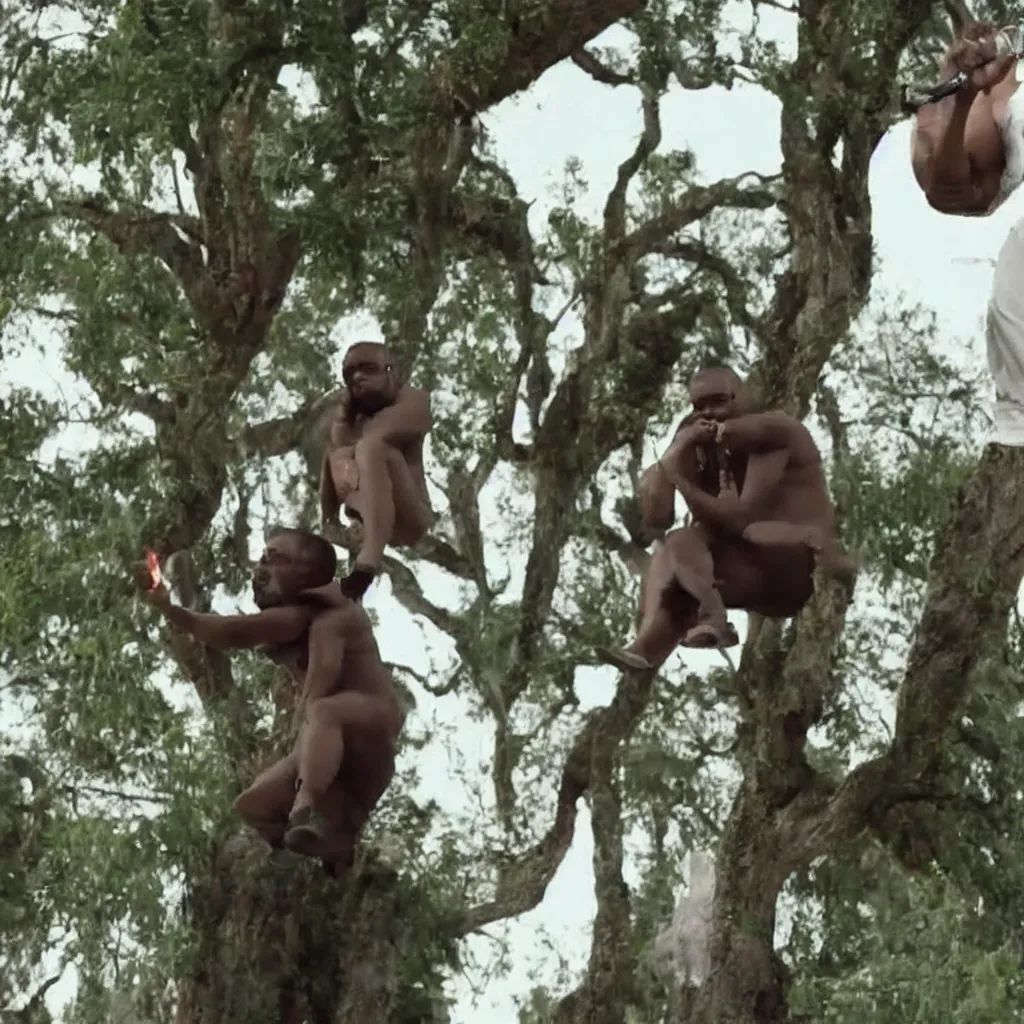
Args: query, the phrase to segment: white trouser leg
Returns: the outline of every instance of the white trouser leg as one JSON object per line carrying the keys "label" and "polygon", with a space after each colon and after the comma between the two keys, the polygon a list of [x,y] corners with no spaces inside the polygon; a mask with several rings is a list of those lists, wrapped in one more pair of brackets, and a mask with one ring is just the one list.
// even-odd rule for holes
{"label": "white trouser leg", "polygon": [[1024,446],[1024,220],[1014,226],[1000,252],[996,265],[991,296],[988,307],[986,332],[988,363],[995,385],[994,428],[993,442],[1008,446]]}

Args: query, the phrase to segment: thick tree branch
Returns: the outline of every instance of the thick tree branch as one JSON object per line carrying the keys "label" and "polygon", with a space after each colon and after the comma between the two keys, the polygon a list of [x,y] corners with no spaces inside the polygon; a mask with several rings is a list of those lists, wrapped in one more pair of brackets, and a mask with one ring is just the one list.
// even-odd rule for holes
{"label": "thick tree branch", "polygon": [[549,68],[572,55],[615,23],[640,11],[646,5],[644,0],[550,0],[528,10],[521,10],[515,20],[506,22],[505,53],[488,67],[481,68],[478,43],[472,34],[457,43],[433,76],[435,90],[432,105],[436,112],[450,117],[458,113],[480,113],[532,84]]}
{"label": "thick tree branch", "polygon": [[[56,208],[57,213],[85,224],[104,236],[126,255],[148,254],[157,258],[175,274],[190,297],[203,272],[202,257],[197,245],[185,240],[175,229],[177,217],[148,210],[135,211],[131,214],[110,210],[103,196],[91,196],[76,202],[63,201]],[[195,229],[194,221],[188,219],[179,223],[183,233],[190,236]]]}
{"label": "thick tree branch", "polygon": [[334,391],[299,407],[291,414],[246,426],[241,438],[241,446],[245,453],[263,459],[272,458],[299,449],[312,434],[324,432],[317,429],[322,425],[327,414],[334,410],[340,400],[340,391]]}
{"label": "thick tree branch", "polygon": [[624,237],[626,225],[626,202],[629,185],[660,144],[662,136],[660,113],[660,100],[665,88],[668,76],[664,69],[656,81],[641,83],[643,128],[635,150],[618,168],[615,182],[606,200],[604,211],[604,241],[606,245],[614,248]]}
{"label": "thick tree branch", "polygon": [[592,78],[600,83],[612,86],[636,84],[635,76],[618,72],[604,64],[594,53],[583,46],[571,55],[571,60]]}
{"label": "thick tree branch", "polygon": [[588,966],[582,984],[562,1001],[555,1016],[556,1023],[585,1021],[589,1024],[618,1024],[626,1018],[626,1008],[634,999],[635,958],[632,951],[631,905],[629,891],[622,874],[623,848],[621,797],[616,772],[617,748],[595,745],[591,769],[590,804],[594,851],[593,855],[594,885],[597,907],[593,926]]}
{"label": "thick tree branch", "polygon": [[1000,642],[1024,575],[1024,522],[1019,513],[1024,497],[1024,450],[989,445],[974,474],[955,499],[953,515],[936,542],[926,600],[900,693],[893,741],[887,753],[855,769],[822,808],[799,824],[801,851],[806,860],[833,850],[838,843],[862,830],[872,816],[877,818],[906,798],[934,766],[963,703],[975,669]]}
{"label": "thick tree branch", "polygon": [[720,280],[724,289],[727,309],[733,321],[750,332],[752,336],[763,343],[764,339],[762,321],[752,313],[749,305],[750,285],[738,274],[730,260],[712,250],[701,240],[690,239],[686,240],[669,240],[651,250],[651,253],[684,260],[692,264],[699,270],[708,271]]}
{"label": "thick tree branch", "polygon": [[702,219],[718,207],[728,207],[738,209],[765,210],[774,206],[779,198],[774,184],[778,179],[751,172],[725,179],[708,186],[691,186],[677,203],[667,210],[624,237],[621,242],[627,261],[634,262],[663,246],[674,234]]}

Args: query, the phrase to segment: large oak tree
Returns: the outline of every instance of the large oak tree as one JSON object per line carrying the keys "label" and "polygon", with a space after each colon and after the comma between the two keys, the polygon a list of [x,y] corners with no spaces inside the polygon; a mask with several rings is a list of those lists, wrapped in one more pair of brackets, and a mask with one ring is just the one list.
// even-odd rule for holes
{"label": "large oak tree", "polygon": [[[459,964],[465,937],[538,906],[573,839],[582,800],[590,807],[596,910],[587,968],[568,991],[534,991],[523,1020],[611,1024],[636,1021],[878,1020],[1002,1020],[1022,1003],[1013,988],[1021,916],[1018,628],[1010,620],[1024,567],[1021,451],[970,447],[971,393],[906,310],[867,311],[874,273],[868,171],[873,149],[898,116],[897,75],[928,67],[922,55],[942,39],[944,13],[927,0],[757,0],[743,12],[714,0],[347,1],[153,0],[14,3],[2,9],[2,360],[11,368],[35,349],[76,386],[70,399],[50,385],[6,387],[0,399],[0,684],[10,712],[0,779],[0,1002],[26,1024],[48,1020],[43,996],[66,966],[79,978],[68,1020],[375,1024],[449,1019],[441,984]],[[226,657],[158,626],[127,580],[142,546],[193,553],[181,596],[199,610],[244,589],[254,534],[269,520],[311,523],[319,446],[336,394],[337,322],[356,311],[374,315],[413,378],[436,396],[429,473],[443,513],[428,540],[387,560],[392,597],[456,652],[452,671],[423,678],[396,667],[411,697],[459,700],[494,729],[491,777],[473,830],[413,796],[417,749],[431,740],[413,712],[401,776],[377,817],[355,875],[340,885],[239,833],[230,799],[295,733],[289,685],[254,657]],[[710,355],[749,370],[763,398],[820,427],[848,540],[863,561],[855,594],[825,581],[796,623],[753,621],[736,671],[619,679],[610,705],[582,713],[573,684],[596,644],[627,634],[647,543],[631,493],[646,445],[678,415],[688,372]],[[596,222],[581,214],[571,186],[542,225],[495,154],[480,118],[560,62],[642,99],[642,123]],[[668,92],[743,82],[771,91],[780,103],[781,173],[705,182],[690,155],[661,147],[660,105]],[[710,976],[698,988],[653,981],[646,951],[670,914],[683,853],[699,845],[717,851]],[[900,994],[929,980],[942,951],[896,920],[901,908],[956,946],[961,980],[929,1006]],[[791,55],[761,35],[756,15],[780,7],[798,28]],[[858,686],[896,702],[890,736],[868,726]],[[444,603],[425,582],[428,572],[457,584],[458,601]],[[787,947],[773,942],[781,895],[792,912]],[[592,41],[618,23],[631,42],[613,51]],[[624,884],[624,856],[634,858],[639,885]]]}

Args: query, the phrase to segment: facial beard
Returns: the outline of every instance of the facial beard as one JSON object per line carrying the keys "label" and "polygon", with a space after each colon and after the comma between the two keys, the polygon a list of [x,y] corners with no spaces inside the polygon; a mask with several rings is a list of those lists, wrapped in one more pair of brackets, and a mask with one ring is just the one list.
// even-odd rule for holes
{"label": "facial beard", "polygon": [[252,590],[254,602],[260,610],[264,610],[277,606],[280,602],[280,593],[278,588],[274,586],[272,582],[267,582],[258,584],[254,582]]}
{"label": "facial beard", "polygon": [[392,403],[389,395],[379,392],[363,392],[359,397],[350,389],[350,405],[354,413],[371,416]]}

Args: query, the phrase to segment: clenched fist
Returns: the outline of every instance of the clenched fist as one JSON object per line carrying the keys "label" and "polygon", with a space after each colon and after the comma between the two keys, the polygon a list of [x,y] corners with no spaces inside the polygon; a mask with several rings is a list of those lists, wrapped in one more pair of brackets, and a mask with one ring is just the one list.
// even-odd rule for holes
{"label": "clenched fist", "polygon": [[954,41],[946,56],[947,66],[968,76],[964,92],[972,94],[989,90],[1003,78],[1013,66],[1017,58],[1013,55],[998,56],[996,42],[997,31],[994,26],[981,23],[973,23],[964,28],[963,37]]}

